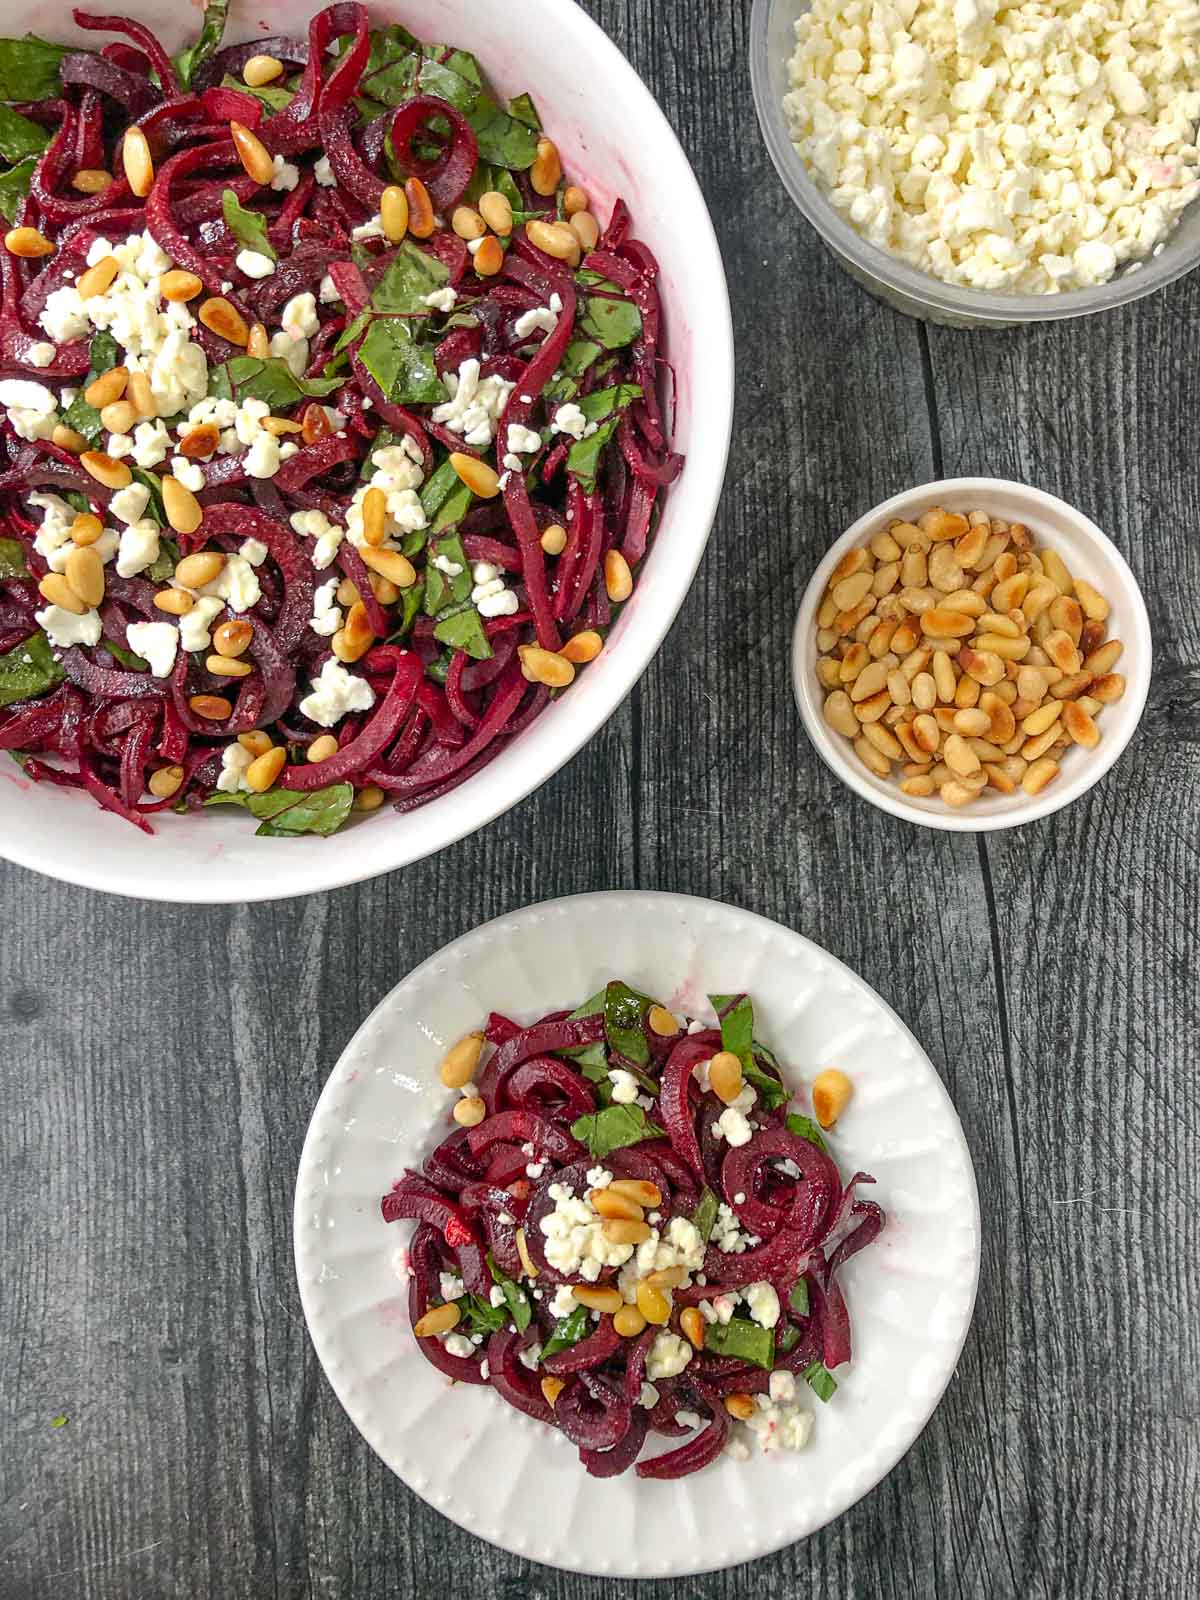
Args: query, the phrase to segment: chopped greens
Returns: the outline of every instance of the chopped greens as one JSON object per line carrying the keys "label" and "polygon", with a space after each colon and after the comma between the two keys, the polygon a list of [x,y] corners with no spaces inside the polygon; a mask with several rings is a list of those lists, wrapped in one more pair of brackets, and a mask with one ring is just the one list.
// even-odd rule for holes
{"label": "chopped greens", "polygon": [[650,1058],[649,1047],[642,1024],[652,1003],[650,997],[633,990],[623,982],[613,981],[606,987],[604,1008],[606,1037],[610,1048],[635,1065],[646,1066]]}
{"label": "chopped greens", "polygon": [[819,1399],[826,1403],[831,1400],[838,1387],[837,1382],[820,1360],[814,1362],[804,1371],[803,1376]]}
{"label": "chopped greens", "polygon": [[790,1132],[810,1142],[820,1150],[827,1153],[827,1146],[820,1129],[814,1121],[806,1116],[796,1113],[790,1113],[786,1118],[786,1126]]}
{"label": "chopped greens", "polygon": [[0,101],[28,103],[57,97],[61,93],[60,64],[63,56],[72,52],[72,47],[49,43],[30,33],[20,39],[0,38]]}
{"label": "chopped greens", "polygon": [[529,1299],[523,1289],[500,1269],[494,1259],[493,1255],[489,1252],[487,1258],[489,1269],[494,1281],[501,1289],[504,1294],[507,1307],[518,1332],[524,1332],[529,1325],[532,1318],[532,1309]]}
{"label": "chopped greens", "polygon": [[396,404],[437,404],[445,400],[445,391],[435,365],[432,347],[420,345],[404,320],[396,317],[379,317],[372,321],[359,351],[360,359],[387,399]]}
{"label": "chopped greens", "polygon": [[[207,0],[202,28],[196,40],[174,58],[174,65],[183,90],[190,88],[197,69],[212,57],[220,47],[226,24],[230,0]],[[244,85],[239,82],[238,87],[244,90]]]}
{"label": "chopped greens", "polygon": [[706,1323],[705,1336],[705,1348],[716,1354],[746,1361],[770,1372],[774,1364],[775,1342],[774,1330],[762,1326],[745,1318],[735,1315],[726,1323]]}
{"label": "chopped greens", "polygon": [[586,297],[578,322],[579,327],[606,348],[615,349],[630,345],[641,335],[642,321],[640,311],[628,300],[610,299],[595,295]]}
{"label": "chopped greens", "polygon": [[571,1125],[572,1136],[587,1146],[593,1157],[602,1158],[616,1149],[626,1147],[650,1139],[665,1137],[664,1130],[648,1120],[643,1109],[635,1104],[614,1104],[594,1114],[581,1117]]}
{"label": "chopped greens", "polygon": [[210,373],[210,394],[218,398],[230,398],[240,403],[251,398],[261,400],[275,410],[295,405],[305,398],[324,398],[342,386],[344,380],[335,378],[309,379],[296,377],[282,357],[256,357],[246,355],[233,357]]}
{"label": "chopped greens", "polygon": [[0,174],[0,213],[10,224],[15,223],[21,207],[29,192],[32,175],[37,163],[36,158],[30,157],[4,173]]}
{"label": "chopped greens", "polygon": [[543,1345],[541,1357],[543,1362],[549,1357],[579,1342],[587,1333],[590,1323],[590,1314],[586,1306],[578,1305],[568,1316],[557,1321],[548,1340]]}
{"label": "chopped greens", "polygon": [[0,154],[6,161],[16,164],[30,158],[40,156],[48,146],[52,137],[49,131],[5,105],[0,104]]}
{"label": "chopped greens", "polygon": [[789,1297],[789,1307],[799,1315],[807,1317],[810,1313],[809,1294],[807,1279],[801,1278],[793,1288]]}
{"label": "chopped greens", "polygon": [[719,1208],[719,1201],[717,1196],[707,1185],[702,1192],[691,1220],[705,1243],[709,1241]]}
{"label": "chopped greens", "polygon": [[236,241],[243,248],[264,255],[272,261],[277,261],[277,254],[269,238],[266,217],[243,206],[234,190],[226,188],[222,194],[222,210],[226,225]]}
{"label": "chopped greens", "polygon": [[204,805],[234,804],[245,808],[261,820],[256,836],[285,837],[311,833],[325,837],[337,831],[349,816],[354,796],[353,785],[344,782],[320,790],[304,792],[274,789],[261,794],[229,794],[219,791],[206,798]]}
{"label": "chopped greens", "polygon": [[98,443],[105,431],[99,411],[85,399],[85,391],[95,378],[121,363],[122,355],[121,348],[113,336],[106,332],[99,332],[92,338],[89,348],[89,370],[74,399],[62,417],[63,423],[82,435],[92,445]]}
{"label": "chopped greens", "polygon": [[434,637],[440,642],[452,648],[461,649],[474,659],[488,659],[494,654],[479,613],[468,599],[444,613],[434,628]]}
{"label": "chopped greens", "polygon": [[720,1019],[723,1049],[737,1055],[742,1065],[744,1080],[754,1087],[765,1109],[774,1109],[789,1097],[778,1078],[762,1070],[755,1059],[753,1004],[747,995],[710,995],[709,1000]]}
{"label": "chopped greens", "polygon": [[372,307],[379,313],[402,314],[427,314],[429,309],[425,304],[425,297],[448,284],[449,270],[437,257],[420,249],[412,239],[405,239],[396,252],[371,296]]}
{"label": "chopped greens", "polygon": [[30,576],[26,562],[24,548],[16,539],[0,538],[0,578],[26,578]]}
{"label": "chopped greens", "polygon": [[0,707],[43,694],[65,678],[63,669],[54,658],[48,641],[43,633],[38,631],[0,657]]}

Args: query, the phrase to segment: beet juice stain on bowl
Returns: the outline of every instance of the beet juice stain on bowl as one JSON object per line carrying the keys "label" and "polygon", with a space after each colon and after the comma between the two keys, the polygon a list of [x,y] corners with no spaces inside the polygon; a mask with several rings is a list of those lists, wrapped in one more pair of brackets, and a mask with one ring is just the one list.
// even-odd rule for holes
{"label": "beet juice stain on bowl", "polygon": [[[460,1095],[451,1114],[458,1127],[381,1198],[382,1219],[418,1221],[403,1265],[413,1333],[424,1358],[456,1383],[492,1386],[513,1408],[566,1434],[591,1476],[673,1479],[701,1470],[725,1451],[746,1460],[753,1444],[766,1451],[803,1449],[814,1422],[797,1397],[799,1382],[827,1403],[838,1390],[832,1371],[851,1359],[851,1322],[836,1274],[845,1261],[874,1240],[886,1222],[881,1208],[855,1191],[875,1179],[858,1171],[844,1185],[822,1137],[846,1107],[853,1086],[841,1070],[824,1070],[812,1085],[819,1124],[787,1109],[790,1095],[774,1055],[755,1038],[753,1002],[744,994],[710,996],[714,1025],[679,1016],[621,981],[612,981],[569,1014],[555,1011],[525,1029],[498,1012],[447,1051],[441,1081]],[[686,1441],[662,1454],[639,1460],[649,1433]]]}
{"label": "beet juice stain on bowl", "polygon": [[681,470],[659,394],[659,271],[619,198],[603,227],[524,94],[500,106],[468,51],[420,42],[399,24],[372,31],[365,7],[340,4],[314,17],[306,40],[273,37],[222,49],[223,8],[210,7],[199,40],[172,60],[141,24],[74,13],[79,28],[122,35],[99,54],[0,40],[0,63],[25,62],[28,98],[15,113],[28,156],[4,179],[3,362],[5,538],[0,553],[0,744],[18,755],[30,779],[79,789],[148,832],[154,812],[234,804],[250,811],[267,837],[334,833],[354,810],[412,809],[453,790],[493,759],[598,655],[647,549],[661,494]]}

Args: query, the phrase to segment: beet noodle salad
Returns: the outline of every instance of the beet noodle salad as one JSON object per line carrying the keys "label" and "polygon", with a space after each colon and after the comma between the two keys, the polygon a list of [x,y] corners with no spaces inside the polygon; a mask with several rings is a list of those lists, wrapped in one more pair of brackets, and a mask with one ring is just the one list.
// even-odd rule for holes
{"label": "beet noodle salad", "polygon": [[[884,1227],[884,1212],[856,1191],[874,1179],[857,1171],[844,1186],[817,1123],[787,1109],[790,1095],[773,1054],[755,1039],[752,1003],[745,994],[710,996],[720,1026],[689,1022],[616,980],[571,1013],[554,1012],[525,1029],[497,1013],[450,1049],[441,1066],[442,1081],[459,1092],[454,1132],[382,1199],[383,1219],[418,1221],[405,1261],[413,1332],[426,1359],[456,1382],[490,1385],[518,1410],[563,1431],[591,1475],[614,1476],[634,1465],[642,1478],[678,1478],[705,1467],[725,1448],[744,1459],[751,1449],[801,1449],[813,1417],[796,1399],[800,1381],[827,1402],[838,1386],[830,1373],[851,1358],[850,1322],[836,1273]],[[844,1073],[829,1071],[813,1084],[813,1105],[822,1123],[835,1121],[851,1090]],[[651,1432],[686,1441],[645,1461],[637,1458]]]}
{"label": "beet noodle salad", "polygon": [[467,50],[419,41],[401,25],[372,30],[363,5],[335,4],[314,17],[307,35],[222,47],[226,0],[210,0],[199,40],[172,60],[139,22],[75,11],[80,29],[119,36],[92,54],[27,38],[0,45],[0,207],[10,225],[0,255],[0,741],[32,778],[77,788],[148,832],[151,813],[233,803],[249,809],[266,835],[334,832],[354,808],[409,810],[460,785],[503,750],[594,657],[648,547],[659,493],[680,471],[660,397],[658,268],[619,200],[603,229],[525,96],[500,104]]}

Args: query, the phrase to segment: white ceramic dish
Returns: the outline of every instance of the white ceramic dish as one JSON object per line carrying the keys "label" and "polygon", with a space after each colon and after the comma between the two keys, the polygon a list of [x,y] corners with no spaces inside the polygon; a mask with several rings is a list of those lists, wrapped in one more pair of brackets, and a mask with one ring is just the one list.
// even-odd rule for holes
{"label": "white ceramic dish", "polygon": [[[720,496],[730,437],[734,364],[729,304],[721,258],[706,207],[686,157],[656,102],[616,46],[581,9],[566,0],[523,0],[518,27],[509,0],[376,0],[370,10],[380,22],[402,20],[423,38],[455,41],[477,53],[490,78],[503,93],[531,92],[572,173],[586,183],[603,216],[619,194],[632,206],[636,234],[654,251],[661,265],[666,343],[678,378],[675,445],[688,458],[683,473],[664,498],[662,519],[636,588],[601,658],[516,742],[463,787],[404,817],[386,810],[328,839],[256,839],[252,820],[239,812],[157,817],[152,840],[78,793],[28,781],[8,758],[0,764],[0,854],[27,867],[91,888],[173,902],[227,903],[313,893],[381,874],[423,858],[491,821],[542,784],[587,742],[628,695],[666,636],[699,564]],[[320,5],[311,0],[234,0],[229,39],[303,31]],[[17,35],[25,30],[98,49],[105,37],[75,30],[66,7],[50,16],[41,0],[4,0],[3,32]],[[195,36],[198,12],[167,0],[134,0],[122,11],[153,26],[172,51]]]}
{"label": "white ceramic dish", "polygon": [[[805,591],[793,632],[792,657],[793,688],[807,734],[823,760],[856,793],[894,816],[929,827],[958,832],[986,832],[1018,826],[1052,814],[1085,793],[1109,771],[1130,742],[1144,709],[1151,677],[1152,647],[1148,613],[1136,579],[1119,551],[1091,520],[1063,501],[1040,490],[1008,480],[966,477],[926,483],[890,498],[858,519],[830,548]],[[956,811],[937,798],[919,799],[903,795],[895,778],[883,780],[864,768],[850,742],[829,727],[821,714],[825,693],[816,676],[816,614],[834,566],[849,549],[866,542],[895,519],[913,520],[937,504],[954,511],[985,509],[1002,519],[1027,523],[1039,545],[1045,543],[1060,553],[1071,572],[1091,581],[1110,602],[1109,636],[1121,638],[1125,650],[1116,667],[1127,679],[1125,696],[1096,715],[1102,741],[1094,751],[1072,748],[1062,757],[1060,774],[1039,796],[1002,796],[991,792]]]}
{"label": "white ceramic dish", "polygon": [[[980,1262],[978,1205],[969,1152],[941,1080],[906,1027],[868,986],[820,948],[777,924],[719,903],[658,893],[608,893],[570,898],[524,909],[460,937],[404,979],[365,1022],[338,1061],[315,1111],[300,1162],[295,1199],[295,1244],[301,1296],[314,1343],[336,1395],[371,1446],[414,1491],[460,1526],[520,1556],[583,1573],[660,1578],[730,1566],[803,1538],[845,1510],[884,1476],[918,1436],[954,1371],[969,1324]],[[515,1412],[493,1390],[451,1385],[422,1358],[409,1331],[406,1289],[393,1267],[412,1225],[382,1223],[378,1201],[407,1165],[417,1165],[451,1125],[437,1069],[443,1049],[495,1007],[523,1021],[582,998],[618,975],[679,1009],[707,1015],[706,991],[749,991],[760,1027],[795,1087],[836,1063],[853,1078],[855,1094],[831,1141],[841,1169],[873,1172],[889,1225],[843,1273],[856,1351],[831,1405],[814,1404],[816,1427],[805,1451],[718,1463],[677,1483],[589,1479],[566,1438]]]}
{"label": "white ceramic dish", "polygon": [[1150,257],[1104,284],[1051,295],[1020,295],[989,292],[948,284],[894,257],[868,242],[828,200],[794,147],[782,101],[789,88],[789,64],[795,48],[795,20],[810,9],[810,0],[754,0],[750,29],[751,78],[756,111],[769,154],[790,197],[845,270],[876,297],[905,314],[938,323],[964,327],[999,327],[1097,314],[1131,302],[1159,290],[1195,268],[1200,259],[1200,200],[1187,207],[1176,227]]}

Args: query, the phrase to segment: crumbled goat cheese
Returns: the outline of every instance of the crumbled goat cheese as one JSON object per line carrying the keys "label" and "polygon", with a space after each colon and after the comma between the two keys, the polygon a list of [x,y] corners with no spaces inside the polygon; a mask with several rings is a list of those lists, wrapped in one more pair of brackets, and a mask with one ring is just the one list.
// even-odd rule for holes
{"label": "crumbled goat cheese", "polygon": [[49,438],[58,422],[56,395],[44,385],[29,380],[7,379],[0,382],[0,405],[6,409],[8,418],[19,437],[31,441]]}
{"label": "crumbled goat cheese", "polygon": [[34,613],[35,619],[47,636],[51,644],[57,648],[65,648],[78,644],[93,646],[98,643],[102,630],[102,621],[98,610],[90,609],[81,614],[77,614],[55,605],[51,604]]}
{"label": "crumbled goat cheese", "polygon": [[587,417],[579,405],[573,402],[568,402],[558,407],[554,414],[551,426],[552,432],[568,435],[580,441],[589,431],[596,432],[596,424],[589,424]]}
{"label": "crumbled goat cheese", "polygon": [[276,154],[273,159],[273,174],[270,184],[271,189],[275,191],[290,191],[296,188],[299,182],[300,176],[298,167],[285,161],[281,155]]}
{"label": "crumbled goat cheese", "polygon": [[235,265],[245,276],[253,280],[265,279],[273,274],[276,268],[275,262],[269,255],[250,249],[243,249],[235,256]]}
{"label": "crumbled goat cheese", "polygon": [[[755,1409],[743,1426],[757,1441],[764,1453],[781,1450],[799,1451],[807,1444],[813,1425],[812,1414],[792,1400],[775,1400],[772,1393],[760,1394],[756,1396]],[[784,1374],[772,1374],[773,1379]]]}
{"label": "crumbled goat cheese", "polygon": [[124,528],[120,534],[116,565],[117,574],[122,577],[133,577],[157,561],[160,551],[160,529],[152,519],[146,518],[132,523]]}
{"label": "crumbled goat cheese", "polygon": [[637,1080],[626,1069],[611,1069],[608,1074],[609,1080],[612,1086],[612,1097],[614,1102],[618,1104],[628,1104],[637,1100],[638,1088]]}
{"label": "crumbled goat cheese", "polygon": [[319,329],[320,325],[315,296],[310,292],[306,291],[291,298],[283,308],[280,319],[282,329],[295,339],[310,339]]}
{"label": "crumbled goat cheese", "polygon": [[660,1333],[655,1339],[646,1361],[646,1376],[651,1381],[677,1376],[685,1370],[693,1357],[693,1348],[689,1342],[671,1333]]}
{"label": "crumbled goat cheese", "polygon": [[514,323],[514,332],[517,338],[523,340],[528,338],[537,331],[543,331],[548,334],[553,333],[563,308],[560,296],[556,293],[551,295],[547,306],[533,308],[520,315]]}
{"label": "crumbled goat cheese", "polygon": [[180,618],[179,628],[181,647],[189,653],[197,653],[208,649],[211,644],[210,624],[224,608],[224,602],[220,597],[206,595],[197,598],[191,609]]}
{"label": "crumbled goat cheese", "polygon": [[273,334],[269,342],[269,354],[283,360],[295,378],[302,377],[307,366],[309,355],[309,346],[307,337],[293,335],[291,331],[281,330]]}
{"label": "crumbled goat cheese", "polygon": [[338,183],[327,156],[322,155],[315,163],[313,170],[317,184],[324,187],[334,187]]}
{"label": "crumbled goat cheese", "polygon": [[474,357],[462,362],[457,373],[447,372],[443,380],[449,398],[447,402],[435,407],[432,414],[433,419],[464,438],[465,442],[476,447],[486,447],[492,443],[497,423],[507,404],[514,385],[498,377],[480,377],[480,361]]}
{"label": "crumbled goat cheese", "polygon": [[425,296],[423,303],[431,309],[444,313],[448,313],[452,311],[457,301],[457,292],[452,286],[448,285]]}
{"label": "crumbled goat cheese", "polygon": [[46,368],[54,361],[57,352],[54,344],[44,341],[39,341],[32,344],[29,348],[27,354],[30,364],[37,368]]}
{"label": "crumbled goat cheese", "polygon": [[165,622],[138,622],[127,625],[127,640],[128,648],[146,661],[153,676],[161,678],[169,677],[174,666],[179,642],[179,631],[173,624]]}
{"label": "crumbled goat cheese", "polygon": [[171,473],[181,485],[195,494],[205,487],[205,478],[203,470],[196,462],[183,455],[173,455],[171,459]]}
{"label": "crumbled goat cheese", "polygon": [[535,1343],[518,1353],[518,1361],[529,1370],[535,1370],[540,1361],[542,1347],[540,1343]]}
{"label": "crumbled goat cheese", "polygon": [[455,1333],[451,1333],[443,1337],[442,1344],[448,1354],[462,1358],[473,1356],[475,1348],[471,1340],[463,1335]]}
{"label": "crumbled goat cheese", "polygon": [[541,448],[542,440],[537,432],[519,424],[509,424],[507,432],[507,447],[509,452],[520,454],[532,454]]}
{"label": "crumbled goat cheese", "polygon": [[596,1281],[605,1265],[623,1266],[635,1253],[632,1244],[613,1244],[604,1233],[603,1220],[587,1200],[572,1195],[567,1187],[559,1183],[550,1186],[549,1195],[555,1202],[554,1209],[541,1218],[539,1227],[545,1239],[545,1254],[550,1265],[565,1276],[580,1276],[591,1282]]}
{"label": "crumbled goat cheese", "polygon": [[1047,7],[1041,0],[1018,0],[1002,8],[992,0],[890,0],[819,0],[799,18],[785,107],[796,149],[834,205],[870,243],[949,283],[996,291],[1049,293],[1105,281],[1123,264],[1150,254],[1200,189],[1196,125],[1200,115],[1200,8],[1170,0],[1095,0]]}
{"label": "crumbled goat cheese", "polygon": [[780,1313],[779,1295],[769,1282],[758,1282],[751,1285],[743,1291],[743,1297],[750,1310],[751,1318],[765,1328],[773,1328],[778,1321]]}
{"label": "crumbled goat cheese", "polygon": [[443,1303],[458,1299],[464,1296],[466,1292],[464,1282],[459,1274],[442,1271],[439,1276],[439,1289]]}
{"label": "crumbled goat cheese", "polygon": [[331,656],[323,665],[320,674],[311,680],[311,693],[299,703],[300,713],[324,728],[333,727],[352,711],[367,711],[375,704],[375,695],[369,683],[351,673]]}
{"label": "crumbled goat cheese", "polygon": [[548,1308],[552,1316],[556,1318],[563,1318],[568,1316],[574,1311],[576,1304],[572,1288],[568,1285],[562,1285],[557,1288]]}
{"label": "crumbled goat cheese", "polygon": [[341,608],[334,602],[339,581],[336,577],[315,588],[313,599],[313,613],[309,623],[312,631],[321,636],[329,637],[336,633],[342,625],[343,615]]}
{"label": "crumbled goat cheese", "polygon": [[251,791],[244,777],[255,757],[239,743],[235,741],[225,747],[222,753],[222,769],[217,779],[216,786],[218,791],[231,794]]}

